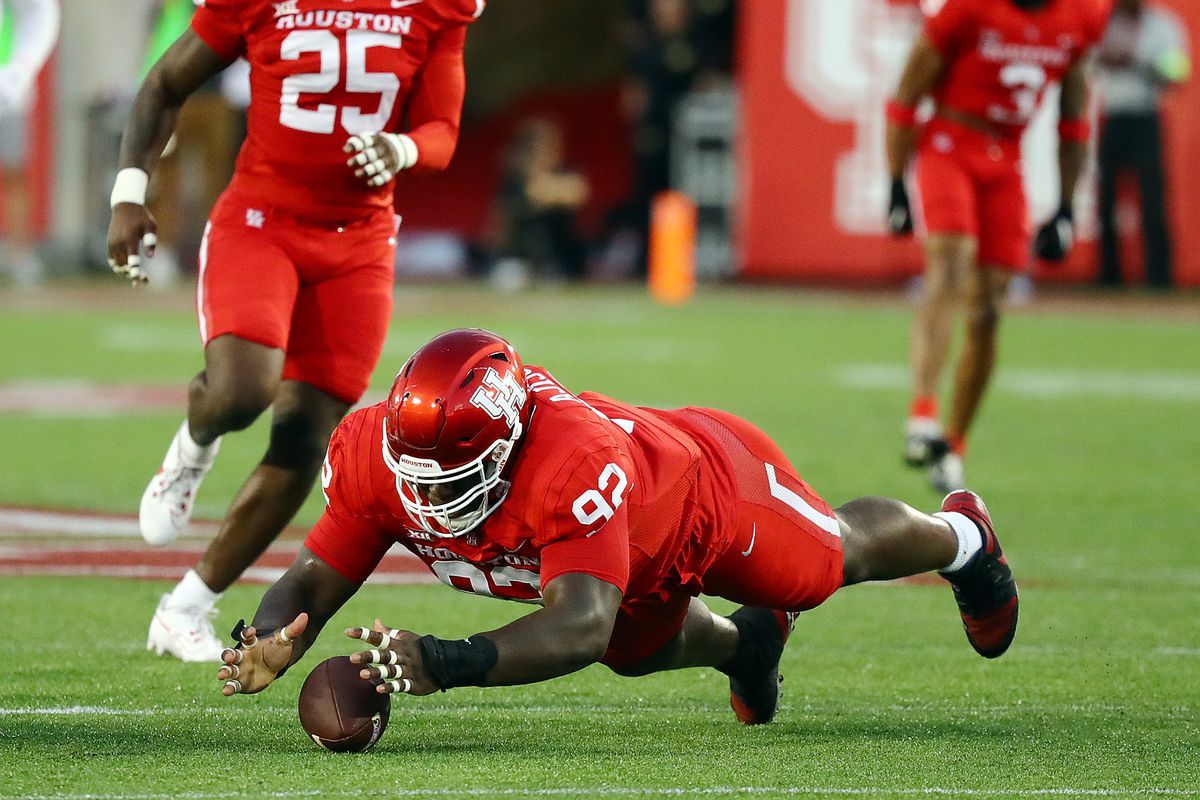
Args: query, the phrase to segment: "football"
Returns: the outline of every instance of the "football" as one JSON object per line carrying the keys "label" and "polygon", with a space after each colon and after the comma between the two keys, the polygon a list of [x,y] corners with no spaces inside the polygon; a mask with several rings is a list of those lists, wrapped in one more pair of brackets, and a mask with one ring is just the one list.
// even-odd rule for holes
{"label": "football", "polygon": [[298,708],[301,725],[309,736],[317,745],[334,752],[365,752],[374,746],[381,738],[389,720],[390,708],[390,696],[375,692],[377,681],[368,682],[359,677],[361,667],[351,663],[347,656],[339,656],[325,660],[315,667],[306,679],[300,691]]}

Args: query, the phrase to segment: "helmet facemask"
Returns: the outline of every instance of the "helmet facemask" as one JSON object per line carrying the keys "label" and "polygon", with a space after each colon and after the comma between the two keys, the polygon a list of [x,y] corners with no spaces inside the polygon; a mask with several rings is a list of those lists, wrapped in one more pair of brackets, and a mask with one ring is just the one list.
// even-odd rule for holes
{"label": "helmet facemask", "polygon": [[382,449],[384,461],[395,476],[396,488],[406,512],[421,529],[437,538],[453,538],[470,532],[496,510],[507,495],[510,483],[502,478],[505,467],[522,432],[520,422],[515,426],[510,438],[497,440],[476,458],[460,466],[445,469],[435,460],[395,454],[389,444],[388,425],[384,420]]}

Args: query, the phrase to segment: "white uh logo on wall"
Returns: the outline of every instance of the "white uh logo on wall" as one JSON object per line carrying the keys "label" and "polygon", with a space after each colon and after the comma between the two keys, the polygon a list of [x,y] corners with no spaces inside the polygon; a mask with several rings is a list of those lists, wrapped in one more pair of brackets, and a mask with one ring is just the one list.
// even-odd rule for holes
{"label": "white uh logo on wall", "polygon": [[[885,233],[889,178],[884,144],[886,123],[884,110],[923,21],[917,4],[903,5],[885,0],[788,0],[786,27],[785,75],[791,88],[807,105],[831,122],[855,124],[853,148],[835,162],[834,220],[848,233],[878,235]],[[1044,220],[1057,208],[1059,197],[1057,158],[1057,87],[1051,87],[1023,139],[1023,171],[1033,219]],[[1076,218],[1088,221],[1093,220],[1094,182],[1085,175],[1076,198]]]}

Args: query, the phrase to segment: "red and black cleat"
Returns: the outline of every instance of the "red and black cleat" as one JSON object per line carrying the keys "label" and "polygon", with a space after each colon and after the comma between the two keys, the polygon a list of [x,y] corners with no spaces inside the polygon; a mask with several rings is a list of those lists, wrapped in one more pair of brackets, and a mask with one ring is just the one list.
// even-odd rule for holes
{"label": "red and black cleat", "polygon": [[772,722],[779,702],[782,677],[779,673],[779,663],[786,642],[793,628],[796,614],[763,608],[741,607],[730,616],[738,630],[740,638],[738,650],[733,659],[719,669],[729,676],[731,706],[738,720],[746,726]]}
{"label": "red and black cleat", "polygon": [[957,572],[942,575],[951,583],[968,641],[978,653],[987,658],[997,658],[1008,649],[1014,638],[1017,626],[1019,601],[1017,587],[994,530],[987,507],[979,496],[969,491],[961,490],[950,493],[943,501],[941,511],[962,513],[980,529],[983,547]]}

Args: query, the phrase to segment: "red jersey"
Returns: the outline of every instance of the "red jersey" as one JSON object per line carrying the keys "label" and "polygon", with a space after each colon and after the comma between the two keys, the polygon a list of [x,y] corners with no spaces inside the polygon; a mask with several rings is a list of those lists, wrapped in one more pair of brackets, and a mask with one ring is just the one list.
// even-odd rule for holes
{"label": "red jersey", "polygon": [[1011,135],[1019,136],[1034,114],[1048,84],[1059,81],[1103,35],[1110,5],[1109,0],[1050,0],[1038,10],[1021,9],[1009,0],[925,0],[922,5],[927,17],[925,34],[946,61],[945,73],[933,93],[936,103],[987,120]]}
{"label": "red jersey", "polygon": [[311,219],[350,219],[392,205],[393,186],[369,187],[347,167],[343,147],[350,136],[365,132],[406,132],[418,146],[417,172],[444,169],[456,145],[465,86],[463,60],[466,26],[483,11],[483,0],[203,0],[192,19],[192,29],[214,51],[230,60],[243,55],[251,65],[251,102],[248,112],[248,133],[239,156],[233,184],[249,194],[270,199],[272,205]]}
{"label": "red jersey", "polygon": [[701,574],[727,549],[735,534],[737,508],[736,477],[728,457],[708,432],[689,422],[689,411],[661,411],[631,406],[594,393],[571,394],[542,368],[525,367],[525,375],[533,406],[531,420],[509,469],[510,490],[506,499],[477,529],[457,538],[436,538],[409,521],[382,455],[383,402],[349,414],[333,435],[321,478],[328,507],[305,541],[307,547],[347,579],[362,583],[393,544],[398,542],[419,557],[439,579],[458,590],[534,603],[540,600],[542,587],[562,573],[585,573],[616,585],[628,599],[681,589],[698,594]]}

